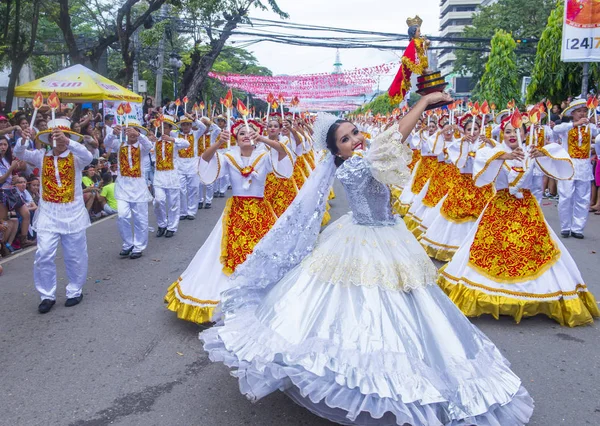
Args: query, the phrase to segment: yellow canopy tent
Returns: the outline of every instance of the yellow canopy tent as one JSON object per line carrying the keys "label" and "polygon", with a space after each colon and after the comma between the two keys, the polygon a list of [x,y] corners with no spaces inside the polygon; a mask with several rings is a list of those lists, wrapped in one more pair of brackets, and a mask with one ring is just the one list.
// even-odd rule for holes
{"label": "yellow canopy tent", "polygon": [[143,97],[117,84],[97,73],[83,66],[78,64],[41,78],[19,86],[15,90],[15,96],[25,98],[33,98],[38,91],[46,98],[55,90],[61,102],[120,101],[142,103]]}

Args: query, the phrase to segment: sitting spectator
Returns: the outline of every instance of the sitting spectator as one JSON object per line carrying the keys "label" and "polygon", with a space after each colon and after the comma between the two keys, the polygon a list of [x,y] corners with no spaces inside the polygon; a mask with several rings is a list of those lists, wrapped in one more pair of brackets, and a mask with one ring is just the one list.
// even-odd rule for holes
{"label": "sitting spectator", "polygon": [[89,165],[84,168],[82,180],[84,202],[92,220],[97,218],[102,209],[99,199],[99,189],[97,186],[97,177],[94,166]]}
{"label": "sitting spectator", "polygon": [[118,165],[115,160],[115,162],[111,161],[110,164],[110,172],[114,182],[115,181],[116,181],[118,174]]}
{"label": "sitting spectator", "polygon": [[39,205],[40,193],[40,181],[38,177],[36,176],[31,176],[28,181],[27,185],[27,189],[31,195],[31,196],[33,200],[36,205]]}
{"label": "sitting spectator", "polygon": [[6,257],[20,250],[12,247],[12,244],[17,234],[18,226],[18,220],[15,218],[6,220],[4,219],[0,220],[0,257]]}
{"label": "sitting spectator", "polygon": [[114,195],[114,187],[115,185],[111,174],[107,172],[102,175],[102,183],[100,195],[100,201],[103,208],[103,212],[107,215],[111,215],[117,213],[117,201]]}
{"label": "sitting spectator", "polygon": [[36,243],[28,240],[27,236],[29,231],[30,219],[30,214],[28,209],[19,194],[17,189],[13,185],[13,174],[24,166],[24,162],[12,158],[12,151],[7,139],[5,136],[0,136],[0,220],[8,219],[10,211],[18,214],[21,219],[21,231],[20,238],[14,241],[15,248],[25,248]]}
{"label": "sitting spectator", "polygon": [[[27,189],[27,180],[23,177],[19,176],[14,179],[14,185],[23,202],[29,211],[31,224],[33,223],[33,219],[38,206],[34,201],[32,196]],[[35,239],[35,234],[34,236],[33,231],[30,226],[28,234],[29,239]],[[21,219],[19,214],[19,219]]]}

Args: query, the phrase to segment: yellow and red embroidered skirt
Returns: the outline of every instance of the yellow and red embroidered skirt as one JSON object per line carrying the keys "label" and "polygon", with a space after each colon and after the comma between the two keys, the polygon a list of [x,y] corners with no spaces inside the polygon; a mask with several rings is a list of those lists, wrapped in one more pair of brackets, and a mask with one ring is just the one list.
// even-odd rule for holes
{"label": "yellow and red embroidered skirt", "polygon": [[292,177],[294,180],[299,190],[301,189],[303,185],[307,178],[303,170],[303,168],[299,160],[301,159],[299,159],[294,163],[294,167]]}
{"label": "yellow and red embroidered skirt", "polygon": [[470,249],[469,260],[469,265],[483,275],[497,282],[508,283],[521,282],[538,278],[560,258],[560,251],[553,241],[540,208],[537,202],[529,190],[522,191],[523,198],[519,199],[509,193],[508,188],[499,191],[490,202],[481,219],[473,242]]}
{"label": "yellow and red embroidered skirt", "polygon": [[448,164],[444,162],[439,163],[435,172],[432,176],[429,185],[428,190],[422,201],[423,205],[431,208],[435,207],[438,203],[450,190],[455,184],[459,178],[459,170],[452,164]]}
{"label": "yellow and red embroidered skirt", "polygon": [[265,184],[264,197],[271,205],[276,216],[280,217],[293,201],[298,192],[298,189],[294,181],[293,177],[289,178],[277,178],[274,173],[270,172],[267,176]]}
{"label": "yellow and red embroidered skirt", "polygon": [[423,156],[418,166],[413,183],[411,189],[412,193],[416,195],[419,194],[437,167],[438,162],[437,157],[433,156]]}
{"label": "yellow and red embroidered skirt", "polygon": [[454,223],[475,222],[478,218],[490,199],[494,196],[494,191],[493,184],[489,184],[482,187],[476,186],[472,178],[472,174],[465,174],[457,173],[455,184],[451,187],[445,200],[441,207],[440,214],[447,220]]}
{"label": "yellow and red embroidered skirt", "polygon": [[223,230],[220,260],[225,274],[230,275],[235,271],[236,267],[245,261],[248,255],[252,253],[255,246],[265,234],[269,231],[276,221],[276,217],[270,204],[266,199],[257,197],[244,197],[234,196],[227,200],[222,222]]}
{"label": "yellow and red embroidered skirt", "polygon": [[413,149],[412,152],[412,156],[411,161],[408,165],[407,167],[412,171],[413,170],[415,166],[421,158],[421,153],[420,149]]}

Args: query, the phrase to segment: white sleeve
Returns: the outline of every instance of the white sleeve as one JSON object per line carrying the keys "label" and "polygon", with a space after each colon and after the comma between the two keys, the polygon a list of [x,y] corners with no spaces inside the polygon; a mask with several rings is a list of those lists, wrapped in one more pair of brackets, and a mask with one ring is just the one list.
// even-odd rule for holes
{"label": "white sleeve", "polygon": [[412,152],[402,142],[403,137],[398,131],[398,124],[391,127],[373,140],[370,148],[366,155],[366,160],[369,167],[374,178],[383,184],[404,187],[410,179],[411,173],[407,166],[411,160]]}

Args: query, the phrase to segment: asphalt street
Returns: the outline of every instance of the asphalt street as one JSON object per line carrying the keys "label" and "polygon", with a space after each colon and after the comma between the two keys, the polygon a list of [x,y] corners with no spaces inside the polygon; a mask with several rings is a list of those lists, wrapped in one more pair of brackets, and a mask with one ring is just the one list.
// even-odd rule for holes
{"label": "asphalt street", "polygon": [[[175,237],[169,240],[151,234],[149,247],[140,260],[119,259],[120,241],[114,217],[95,223],[88,231],[89,271],[82,304],[71,308],[64,307],[66,278],[60,254],[57,260],[59,279],[58,300],[53,310],[44,316],[37,313],[38,296],[34,289],[32,269],[34,252],[30,250],[3,261],[4,273],[0,278],[0,425],[58,425],[81,426],[124,425],[199,425],[203,426],[248,425],[330,425],[297,406],[281,393],[275,393],[253,404],[239,393],[237,383],[225,366],[209,362],[198,338],[199,326],[177,319],[175,314],[166,310],[163,300],[167,288],[186,267],[220,216],[226,199],[215,199],[211,210],[200,210],[196,221],[183,221]],[[544,317],[527,319],[517,326],[509,317],[499,321],[486,317],[473,320],[500,348],[535,400],[536,408],[530,425],[600,425],[600,322],[588,327],[566,328]],[[585,240],[563,240],[577,262],[590,289],[600,298],[600,216],[590,216]],[[337,188],[331,212],[334,219],[348,211],[342,188]],[[545,202],[543,208],[550,225],[558,232],[555,202]],[[149,223],[155,226],[153,215]]]}

